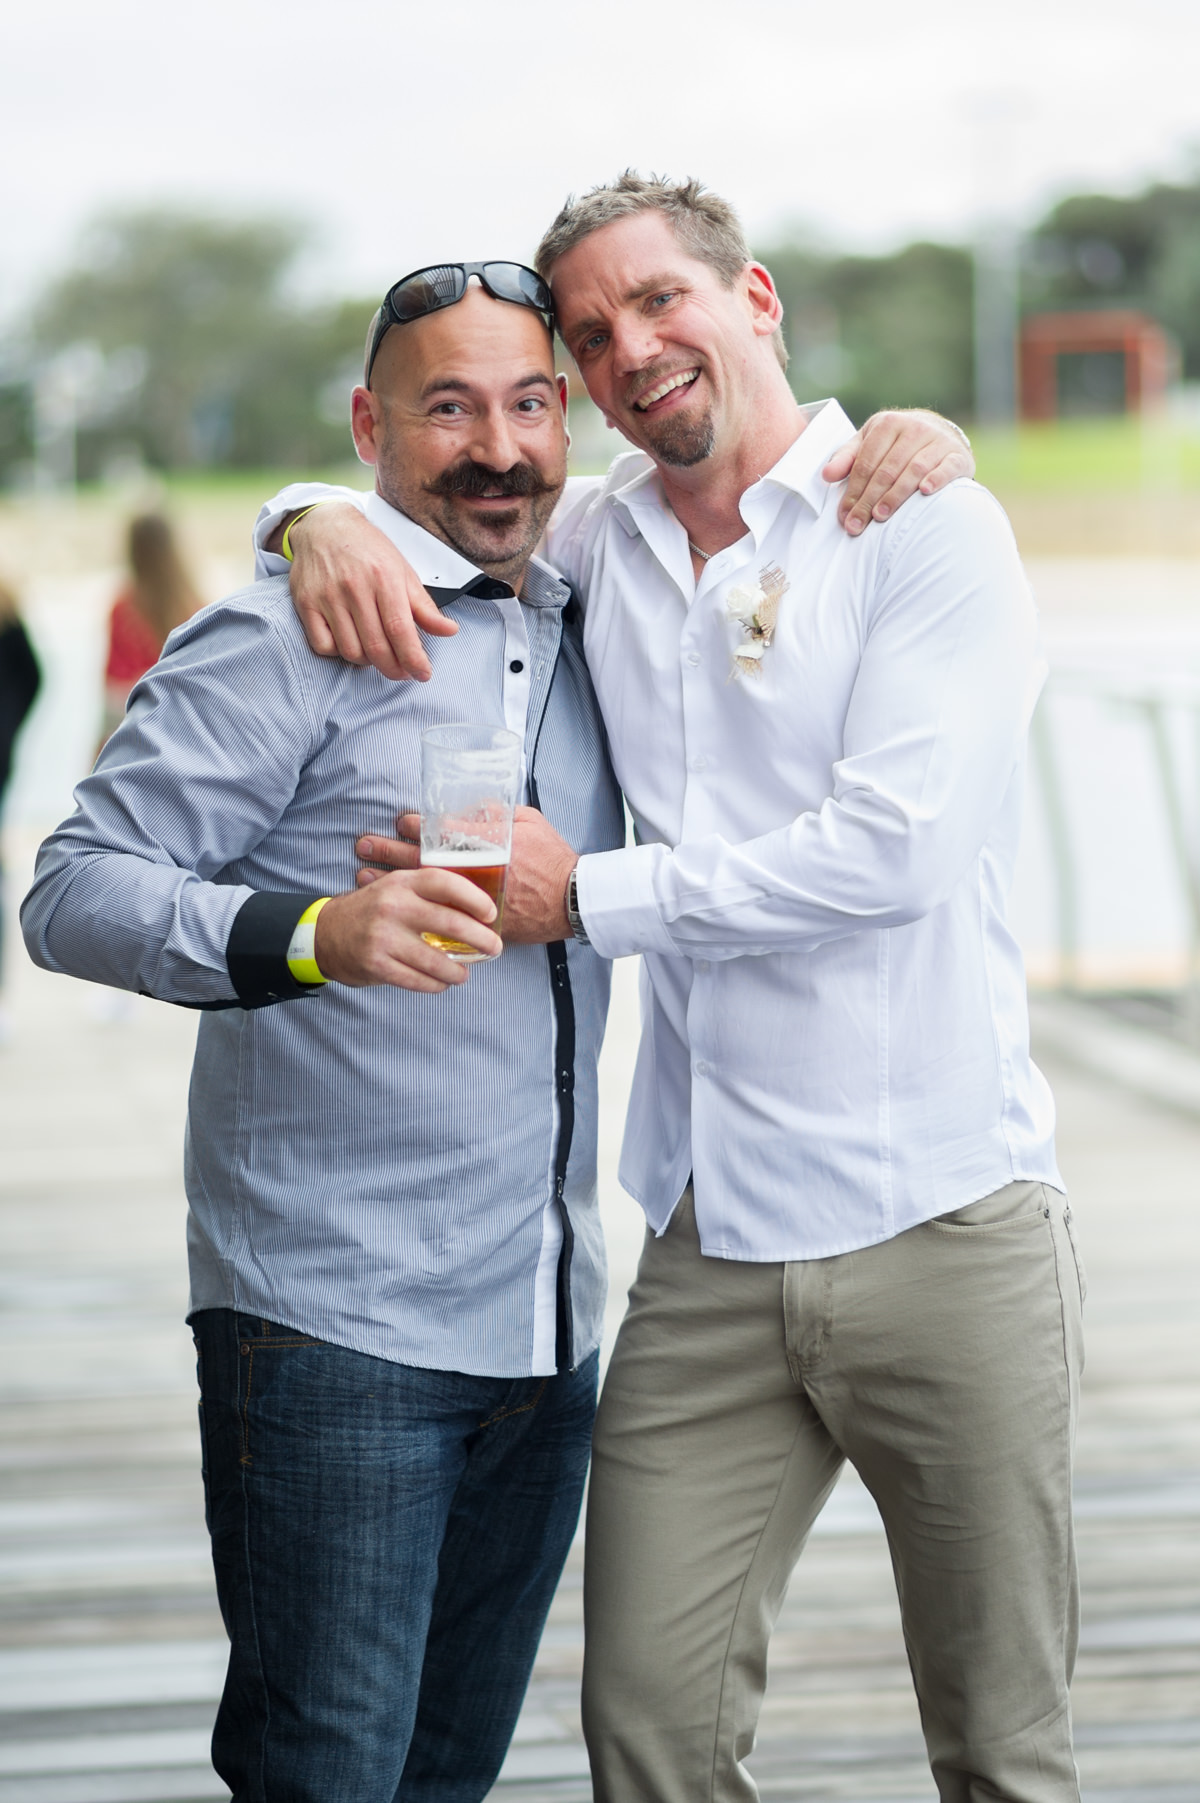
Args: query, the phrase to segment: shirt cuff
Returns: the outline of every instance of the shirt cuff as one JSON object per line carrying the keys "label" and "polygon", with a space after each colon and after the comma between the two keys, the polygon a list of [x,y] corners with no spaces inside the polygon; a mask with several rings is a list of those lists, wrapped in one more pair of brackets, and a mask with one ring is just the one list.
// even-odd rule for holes
{"label": "shirt cuff", "polygon": [[603,957],[612,958],[649,952],[679,955],[661,918],[654,876],[668,848],[654,844],[582,856],[576,867],[576,896],[579,913],[592,947]]}
{"label": "shirt cuff", "polygon": [[256,580],[287,573],[292,565],[279,553],[265,551],[265,542],[285,517],[319,502],[336,501],[354,505],[364,512],[370,493],[313,482],[302,482],[289,485],[262,506],[256,521],[253,534]]}
{"label": "shirt cuff", "polygon": [[321,899],[322,892],[285,893],[258,892],[251,895],[234,918],[226,948],[227,966],[240,1006],[251,1010],[277,1002],[322,993],[324,986],[298,983],[288,967],[287,952],[297,922],[314,901]]}

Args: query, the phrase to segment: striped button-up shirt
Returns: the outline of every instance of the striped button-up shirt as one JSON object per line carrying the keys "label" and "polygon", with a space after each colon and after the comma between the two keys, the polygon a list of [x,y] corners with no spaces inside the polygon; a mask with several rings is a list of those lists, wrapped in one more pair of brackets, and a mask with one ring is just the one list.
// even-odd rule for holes
{"label": "striped button-up shirt", "polygon": [[207,609],[173,634],[163,659],[135,689],[127,718],[76,795],[77,810],[45,843],[22,917],[30,953],[42,966],[203,1008],[191,1086],[186,1154],[192,1310],[227,1306],[273,1319],[341,1345],[419,1367],[501,1376],[548,1372],[599,1342],[605,1261],[596,1198],[596,1065],[608,999],[608,965],[586,946],[514,946],[442,996],[330,984],[301,999],[253,1009],[236,1005],[226,950],[239,911],[261,893],[339,893],[354,886],[357,836],[393,832],[396,812],[419,805],[420,731],[461,718],[523,730],[530,795],[571,843],[596,851],[621,844],[624,825],[576,627],[563,619],[570,591],[546,566],[532,565],[522,595],[458,593],[480,572],[376,497],[370,511],[433,588],[453,590],[457,636],[427,641],[434,679],[406,684],[312,655],[297,624],[285,579],[272,578]]}

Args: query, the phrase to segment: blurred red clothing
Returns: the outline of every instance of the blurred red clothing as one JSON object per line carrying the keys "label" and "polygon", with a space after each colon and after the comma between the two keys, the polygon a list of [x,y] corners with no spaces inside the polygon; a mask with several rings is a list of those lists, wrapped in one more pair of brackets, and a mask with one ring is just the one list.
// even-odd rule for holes
{"label": "blurred red clothing", "polygon": [[123,590],[114,602],[110,617],[108,658],[105,670],[105,683],[127,689],[157,662],[162,648],[157,636],[136,607],[128,590]]}

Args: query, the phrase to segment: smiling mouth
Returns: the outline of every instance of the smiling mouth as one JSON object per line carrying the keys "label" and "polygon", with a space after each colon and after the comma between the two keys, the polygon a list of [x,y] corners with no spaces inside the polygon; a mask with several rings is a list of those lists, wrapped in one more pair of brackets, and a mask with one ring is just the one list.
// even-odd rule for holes
{"label": "smiling mouth", "polygon": [[639,410],[644,412],[657,402],[663,399],[674,390],[689,386],[695,381],[700,373],[697,366],[690,369],[679,371],[661,381],[634,402],[634,406]]}

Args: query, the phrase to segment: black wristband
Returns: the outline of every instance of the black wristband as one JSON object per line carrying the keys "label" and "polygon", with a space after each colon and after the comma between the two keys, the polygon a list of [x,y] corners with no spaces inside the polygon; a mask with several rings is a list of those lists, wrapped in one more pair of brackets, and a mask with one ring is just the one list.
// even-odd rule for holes
{"label": "black wristband", "polygon": [[297,923],[313,902],[322,898],[324,891],[296,893],[259,892],[250,896],[236,915],[228,938],[226,954],[229,973],[241,1007],[251,1009],[322,992],[320,985],[298,983],[288,967],[287,950]]}

